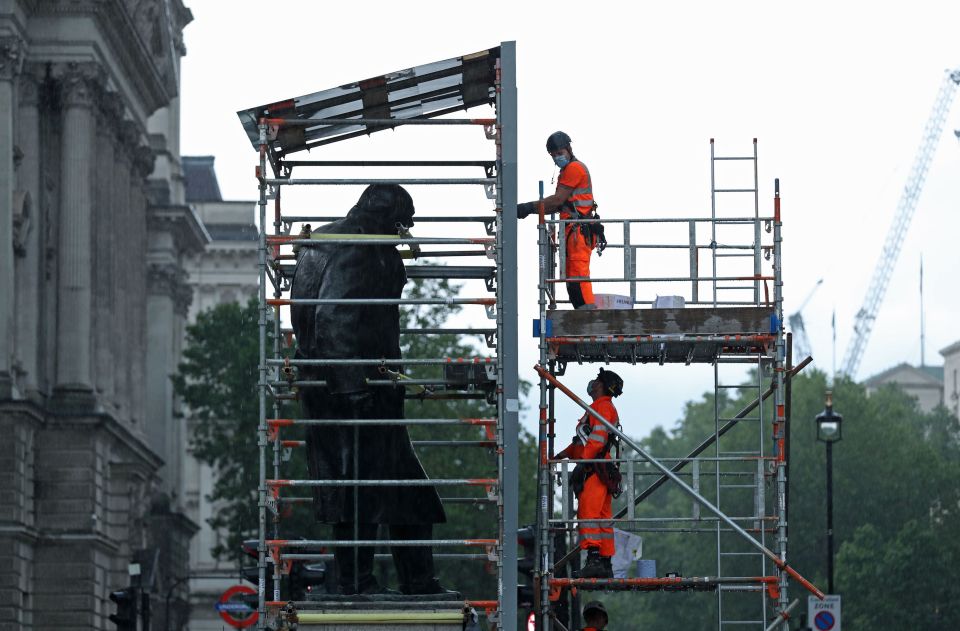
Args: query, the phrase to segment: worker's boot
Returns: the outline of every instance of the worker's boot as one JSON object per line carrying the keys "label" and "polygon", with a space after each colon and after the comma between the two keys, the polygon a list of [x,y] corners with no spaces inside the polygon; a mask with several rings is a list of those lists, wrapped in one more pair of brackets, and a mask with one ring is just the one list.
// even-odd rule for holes
{"label": "worker's boot", "polygon": [[[394,546],[391,550],[399,579],[401,593],[409,595],[440,595],[461,597],[460,593],[443,588],[434,574],[434,565],[431,547],[426,546]],[[405,539],[420,539],[427,540],[432,539],[432,524],[422,525],[390,525],[390,535],[392,539],[400,540]]]}
{"label": "worker's boot", "polygon": [[613,576],[612,561],[612,557],[608,556],[601,556],[601,559],[605,568],[607,572],[612,579]]}
{"label": "worker's boot", "polygon": [[580,578],[612,578],[612,571],[604,562],[602,557],[600,556],[599,549],[595,547],[591,547],[587,549],[587,559],[579,575]]}

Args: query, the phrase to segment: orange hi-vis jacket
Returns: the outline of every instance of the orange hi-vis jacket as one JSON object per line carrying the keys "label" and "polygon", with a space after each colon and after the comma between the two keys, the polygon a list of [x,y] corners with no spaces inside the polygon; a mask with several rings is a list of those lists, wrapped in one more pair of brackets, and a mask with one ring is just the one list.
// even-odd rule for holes
{"label": "orange hi-vis jacket", "polygon": [[[609,437],[608,429],[598,420],[589,414],[585,414],[579,421],[577,435],[587,435],[587,441],[582,444],[574,440],[570,445],[557,455],[557,457],[567,457],[575,460],[584,459],[596,459],[603,450]],[[605,395],[593,402],[590,407],[615,426],[620,422],[617,410],[613,405],[611,396]],[[609,450],[605,457],[610,459]]]}
{"label": "orange hi-vis jacket", "polygon": [[[573,189],[568,201],[580,216],[576,217],[566,208],[561,211],[560,218],[565,219],[584,218],[592,209],[595,202],[592,191],[592,182],[586,165],[578,160],[573,160],[563,168],[560,174],[559,185]],[[568,225],[568,230],[574,227]]]}

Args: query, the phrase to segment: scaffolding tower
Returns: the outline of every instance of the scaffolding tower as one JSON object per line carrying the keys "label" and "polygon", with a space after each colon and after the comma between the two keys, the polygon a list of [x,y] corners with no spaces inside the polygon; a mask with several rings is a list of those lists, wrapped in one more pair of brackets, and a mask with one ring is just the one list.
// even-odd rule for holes
{"label": "scaffolding tower", "polygon": [[[782,317],[781,220],[777,182],[772,216],[761,216],[757,168],[757,144],[754,138],[752,155],[718,157],[710,140],[711,214],[707,217],[656,219],[550,219],[539,213],[539,257],[539,435],[536,581],[538,585],[536,616],[538,631],[563,630],[555,604],[565,589],[576,595],[586,590],[713,591],[716,595],[716,629],[785,629],[791,603],[788,599],[788,575],[822,598],[821,593],[787,565],[787,381],[803,365],[792,367]],[[619,437],[623,449],[617,457],[624,480],[624,494],[615,505],[612,527],[636,533],[689,533],[693,545],[713,547],[716,562],[697,576],[640,576],[606,579],[569,578],[580,559],[568,461],[553,458],[558,390]],[[713,368],[714,428],[691,454],[651,454],[595,412],[559,380],[569,364],[619,363],[631,365],[710,364]],[[591,278],[592,283],[628,287],[633,309],[562,310],[556,287],[573,279],[563,275],[568,226],[587,223],[603,223],[608,241],[607,250],[622,252],[623,276]],[[663,485],[684,491],[694,502],[690,515],[654,514],[642,504]],[[755,402],[731,417],[721,406],[725,390],[755,394]],[[650,292],[663,287],[684,298],[685,308],[658,308]],[[660,275],[638,274],[643,256],[656,255],[658,272],[673,260],[680,272]],[[721,186],[717,180],[735,176],[730,163],[740,164],[738,182]],[[736,445],[727,434],[737,424],[742,428]],[[743,383],[743,365],[752,367],[750,383]],[[745,432],[750,434],[748,450],[738,446]],[[636,412],[621,409],[620,416],[627,420]],[[552,481],[560,483],[559,499]]]}
{"label": "scaffolding tower", "polygon": [[[495,566],[498,593],[453,605],[415,598],[417,611],[433,608],[433,615],[395,613],[398,620],[420,620],[459,625],[464,613],[486,615],[490,628],[513,629],[516,611],[518,413],[516,267],[516,70],[514,42],[505,42],[493,49],[380,76],[314,94],[237,112],[253,145],[260,153],[256,173],[259,189],[259,357],[258,628],[280,628],[296,624],[332,624],[365,615],[355,611],[330,614],[331,603],[290,600],[282,579],[293,561],[328,560],[333,546],[430,545],[438,561],[473,562]],[[294,304],[364,304],[370,299],[291,299],[289,293],[296,257],[291,248],[314,246],[321,243],[369,246],[402,246],[408,278],[482,280],[487,295],[441,299],[423,298],[377,299],[382,304],[463,307],[471,319],[467,327],[401,330],[401,336],[470,335],[486,341],[486,349],[475,357],[304,359],[291,358],[292,336],[280,313]],[[283,474],[289,451],[304,447],[303,428],[325,424],[478,427],[486,431],[481,440],[433,440],[420,443],[431,448],[472,447],[490,450],[490,473],[480,478],[409,480],[346,480],[290,479]],[[280,528],[285,513],[310,507],[311,498],[296,495],[317,486],[399,486],[415,484],[439,487],[444,502],[496,505],[497,530],[467,538],[418,541],[305,539],[283,538]],[[299,228],[306,222],[323,223],[340,217],[285,214],[281,207],[281,191],[288,186],[331,187],[373,184],[445,187],[483,187],[495,211],[436,216],[417,214],[416,223],[444,229],[444,237],[311,235]],[[282,404],[304,388],[322,387],[326,382],[299,378],[300,366],[378,365],[384,378],[367,380],[371,387],[396,388],[398,384],[419,388],[406,398],[471,399],[488,402],[491,412],[486,418],[427,418],[336,420],[283,418]],[[468,126],[483,132],[496,153],[483,160],[344,160],[292,160],[291,154],[383,130],[406,127],[412,136],[427,126]],[[369,167],[418,169],[433,175],[411,178],[295,178],[294,171],[332,168],[353,168],[369,174]],[[494,106],[494,118],[451,118],[455,112],[482,105]],[[485,489],[483,496],[459,497],[446,490],[468,487]],[[482,177],[446,177],[451,168],[482,170]],[[426,368],[435,371],[434,376],[411,380],[404,372]],[[482,260],[482,265],[458,265],[464,256]]]}

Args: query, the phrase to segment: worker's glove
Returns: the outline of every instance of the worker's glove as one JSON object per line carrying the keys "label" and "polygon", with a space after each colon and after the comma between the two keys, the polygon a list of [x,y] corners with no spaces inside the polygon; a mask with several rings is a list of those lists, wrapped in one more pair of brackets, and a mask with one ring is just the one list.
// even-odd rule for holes
{"label": "worker's glove", "polygon": [[533,202],[526,202],[517,205],[517,215],[518,219],[523,219],[532,214],[537,213],[537,203]]}

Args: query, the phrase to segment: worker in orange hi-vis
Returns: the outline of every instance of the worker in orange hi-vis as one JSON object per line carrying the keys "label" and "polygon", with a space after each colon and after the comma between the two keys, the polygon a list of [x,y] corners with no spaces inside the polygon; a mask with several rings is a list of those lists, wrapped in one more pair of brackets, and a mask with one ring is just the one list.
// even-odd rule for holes
{"label": "worker in orange hi-vis", "polygon": [[[614,533],[612,519],[612,498],[619,495],[622,489],[619,468],[613,463],[577,463],[570,479],[570,484],[578,500],[577,518],[581,549],[587,550],[587,560],[580,574],[580,578],[612,578],[612,558],[615,550]],[[589,414],[585,414],[578,422],[576,434],[570,445],[556,455],[555,459],[590,460],[610,460],[610,450],[615,446],[616,439],[600,421]],[[592,399],[591,408],[615,427],[619,426],[618,414],[611,400],[623,393],[623,380],[615,373],[601,368],[597,377],[589,382],[587,390]]]}
{"label": "worker in orange hi-vis", "polygon": [[[561,130],[548,136],[546,147],[555,164],[561,169],[556,191],[553,195],[543,199],[544,212],[548,214],[559,212],[561,219],[597,219],[596,204],[593,197],[591,177],[585,164],[574,157],[570,137]],[[566,278],[590,278],[590,259],[593,250],[599,247],[601,253],[606,244],[601,223],[585,224],[566,224],[564,235],[566,243],[566,263],[564,274]],[[595,309],[592,283],[585,281],[568,280],[566,284],[569,298],[575,309]],[[539,202],[526,202],[517,205],[518,218],[522,219],[538,211]]]}

